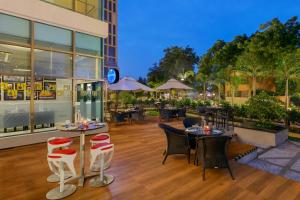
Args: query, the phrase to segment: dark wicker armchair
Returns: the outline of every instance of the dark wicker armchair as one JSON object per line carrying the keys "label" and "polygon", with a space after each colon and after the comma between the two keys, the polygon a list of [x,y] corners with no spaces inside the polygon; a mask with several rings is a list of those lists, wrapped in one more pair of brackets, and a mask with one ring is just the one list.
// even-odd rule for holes
{"label": "dark wicker armchair", "polygon": [[[185,128],[188,128],[193,126],[194,125],[201,125],[202,121],[201,119],[193,118],[186,118],[183,120],[183,124]],[[191,134],[189,136],[189,140],[190,148],[192,149],[196,149],[196,138],[195,140],[196,136]]]}
{"label": "dark wicker armchair", "polygon": [[180,118],[182,117],[183,118],[187,117],[186,116],[186,108],[181,108],[179,109],[178,110],[177,117]]}
{"label": "dark wicker armchair", "polygon": [[192,125],[197,125],[201,126],[202,121],[201,119],[193,118],[186,118],[183,120],[183,124],[185,128],[188,128],[194,126]]}
{"label": "dark wicker armchair", "polygon": [[172,114],[170,110],[166,109],[160,109],[159,112],[160,116],[160,120],[164,120],[162,119],[169,120],[171,117],[172,119]]}
{"label": "dark wicker armchair", "polygon": [[165,124],[160,123],[159,126],[160,128],[164,130],[167,140],[167,147],[164,153],[164,158],[162,162],[162,164],[164,164],[168,156],[168,155],[177,154],[183,154],[187,155],[189,164],[190,162],[190,149],[189,144],[188,137],[185,133],[184,130],[177,129]]}
{"label": "dark wicker armchair", "polygon": [[198,139],[197,140],[197,148],[199,148],[197,157],[198,159],[200,156],[200,159],[202,163],[202,177],[204,181],[205,179],[205,169],[208,168],[226,168],[228,169],[232,179],[234,180],[234,178],[230,167],[228,162],[227,151],[227,147],[229,140],[230,142],[231,137],[227,136],[206,136]]}

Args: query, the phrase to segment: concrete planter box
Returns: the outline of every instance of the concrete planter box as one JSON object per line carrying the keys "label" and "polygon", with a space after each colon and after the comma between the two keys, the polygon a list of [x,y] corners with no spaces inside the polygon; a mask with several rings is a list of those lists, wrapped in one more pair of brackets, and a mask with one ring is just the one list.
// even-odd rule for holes
{"label": "concrete planter box", "polygon": [[237,139],[242,142],[245,143],[253,145],[259,147],[263,148],[274,147],[284,142],[288,139],[288,129],[283,129],[276,132],[271,132],[260,130],[251,129],[247,128],[236,127],[235,126],[234,131],[237,135]]}

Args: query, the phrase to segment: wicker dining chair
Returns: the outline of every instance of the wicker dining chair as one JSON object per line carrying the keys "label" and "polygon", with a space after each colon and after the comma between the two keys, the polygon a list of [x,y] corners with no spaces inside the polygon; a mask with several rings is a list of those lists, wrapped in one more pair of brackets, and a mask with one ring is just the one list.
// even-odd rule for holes
{"label": "wicker dining chair", "polygon": [[164,153],[164,158],[162,162],[163,165],[169,155],[178,154],[183,154],[187,155],[188,159],[188,163],[190,163],[190,148],[188,138],[188,136],[186,135],[184,130],[177,129],[168,125],[161,123],[160,122],[159,127],[164,130],[167,140],[167,145],[166,149]]}
{"label": "wicker dining chair", "polygon": [[196,156],[200,156],[200,160],[202,163],[202,176],[203,182],[205,179],[205,169],[208,168],[226,168],[228,169],[232,179],[235,180],[228,162],[227,149],[228,143],[231,139],[231,137],[225,135],[223,136],[207,136],[201,137],[197,139],[197,146],[200,150],[198,155]]}

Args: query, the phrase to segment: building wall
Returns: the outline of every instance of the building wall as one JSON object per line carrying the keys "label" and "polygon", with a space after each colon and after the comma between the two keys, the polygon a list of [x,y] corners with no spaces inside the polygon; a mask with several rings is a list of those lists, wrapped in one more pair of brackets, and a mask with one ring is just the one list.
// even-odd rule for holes
{"label": "building wall", "polygon": [[118,5],[118,0],[104,0],[104,15],[103,20],[108,23],[108,36],[104,41],[104,60],[105,64],[104,65],[106,69],[105,69],[107,72],[107,69],[112,67],[117,69],[118,65]]}
{"label": "building wall", "polygon": [[[236,97],[245,97],[247,98],[251,96],[252,88],[252,82],[249,80],[246,81],[246,83],[240,84],[237,89],[236,92]],[[276,89],[273,78],[265,78],[267,79],[257,80],[256,85],[256,89],[259,90],[259,89],[269,91],[273,91],[273,93]],[[225,97],[231,97],[231,91],[230,86],[231,85],[227,84],[225,86]]]}
{"label": "building wall", "polygon": [[83,15],[79,13],[44,2],[40,0],[0,0],[0,12],[39,22],[48,24],[76,31],[85,33],[99,37],[106,38],[108,34],[108,27],[107,23],[97,19]]}

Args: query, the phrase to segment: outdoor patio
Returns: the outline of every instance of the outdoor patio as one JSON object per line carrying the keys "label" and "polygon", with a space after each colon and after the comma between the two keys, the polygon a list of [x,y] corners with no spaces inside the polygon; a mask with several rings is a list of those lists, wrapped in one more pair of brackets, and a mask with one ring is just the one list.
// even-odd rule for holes
{"label": "outdoor patio", "polygon": [[[201,166],[195,166],[192,161],[189,165],[185,156],[169,156],[165,164],[161,164],[166,143],[163,131],[158,127],[157,118],[142,123],[138,123],[131,125],[109,125],[110,129],[111,140],[115,145],[115,152],[111,167],[106,171],[115,176],[115,181],[107,187],[98,188],[86,187],[79,187],[75,193],[66,199],[120,199],[124,200],[143,199],[226,199],[230,200],[245,199],[285,199],[300,199],[300,183],[242,164],[232,160],[230,162],[235,177],[235,181],[231,179],[227,169],[215,169],[207,170],[206,180],[202,182],[201,175]],[[1,176],[0,183],[1,192],[0,199],[24,199],[37,200],[44,199],[47,192],[52,188],[56,187],[56,183],[46,183],[47,177],[50,173],[46,158],[47,152],[46,143],[33,145],[20,147],[0,151],[1,164],[0,169]],[[229,153],[231,158],[252,148],[251,145],[229,145]],[[182,127],[182,121],[174,120],[168,123],[176,127]],[[74,138],[74,142],[73,146],[78,150],[79,138]],[[78,165],[76,167],[78,173]],[[90,136],[86,138],[89,140]]]}

